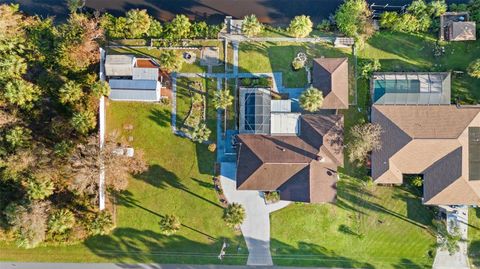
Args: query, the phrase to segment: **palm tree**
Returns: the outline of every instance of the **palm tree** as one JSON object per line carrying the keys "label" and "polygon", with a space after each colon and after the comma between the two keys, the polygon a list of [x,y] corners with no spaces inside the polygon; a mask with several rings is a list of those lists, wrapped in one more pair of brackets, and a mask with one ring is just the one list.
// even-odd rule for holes
{"label": "palm tree", "polygon": [[179,71],[183,63],[183,59],[179,53],[173,50],[167,50],[160,55],[159,60],[162,67],[162,69],[166,70],[168,72],[174,72]]}
{"label": "palm tree", "polygon": [[192,140],[199,143],[203,143],[204,141],[208,141],[209,137],[211,133],[210,129],[208,129],[205,123],[201,123],[193,129],[191,133]]}
{"label": "palm tree", "polygon": [[109,233],[114,227],[112,216],[108,211],[105,210],[90,216],[86,223],[87,225],[87,231],[92,235],[104,235]]}
{"label": "palm tree", "polygon": [[95,128],[96,124],[96,117],[94,113],[90,111],[86,110],[87,111],[82,111],[74,113],[74,114],[70,121],[71,124],[77,132],[78,132],[85,135],[86,134],[90,131]]}
{"label": "palm tree", "polygon": [[7,131],[5,135],[5,141],[8,145],[11,150],[15,150],[15,149],[28,146],[31,138],[31,130],[20,126],[15,126],[15,127]]}
{"label": "palm tree", "polygon": [[32,199],[35,200],[42,200],[48,197],[53,194],[54,189],[54,185],[52,181],[49,179],[43,179],[29,178],[26,183],[26,187],[28,196]]}
{"label": "palm tree", "polygon": [[301,15],[302,16],[297,16],[293,18],[287,30],[293,35],[298,38],[299,37],[305,37],[309,35],[312,30],[313,26],[313,24],[309,16]]}
{"label": "palm tree", "polygon": [[70,210],[66,209],[61,209],[59,210],[54,212],[50,217],[48,221],[48,229],[50,233],[55,234],[61,234],[74,227],[75,222],[75,218],[74,215]]}
{"label": "palm tree", "polygon": [[305,110],[309,112],[313,112],[318,111],[321,107],[323,103],[323,95],[321,91],[311,86],[302,93],[299,100],[300,106]]}
{"label": "palm tree", "polygon": [[168,214],[163,217],[159,222],[161,230],[161,233],[165,235],[171,235],[175,233],[180,229],[181,225],[179,218],[172,214]]}
{"label": "palm tree", "polygon": [[247,37],[251,37],[256,35],[263,31],[263,25],[258,21],[257,17],[253,14],[244,17],[243,23],[242,26],[242,31]]}
{"label": "palm tree", "polygon": [[477,59],[470,63],[467,69],[468,74],[472,77],[476,78],[480,78],[480,59]]}
{"label": "palm tree", "polygon": [[4,96],[7,101],[12,104],[24,109],[28,109],[33,107],[33,103],[37,101],[41,93],[40,89],[35,85],[22,79],[13,79],[8,81],[4,88]]}
{"label": "palm tree", "polygon": [[227,107],[233,104],[233,97],[227,89],[223,90],[216,91],[213,99],[213,103],[215,108],[224,110],[224,132],[226,131]]}
{"label": "palm tree", "polygon": [[25,74],[27,69],[27,65],[24,59],[21,57],[15,54],[8,54],[1,58],[0,61],[0,80],[4,80],[4,81],[10,78],[19,78],[24,74]]}
{"label": "palm tree", "polygon": [[225,207],[223,218],[227,225],[227,226],[231,227],[235,227],[242,224],[245,218],[245,210],[242,205],[241,205],[237,203],[230,203],[226,209]]}
{"label": "palm tree", "polygon": [[80,85],[73,81],[68,81],[67,83],[63,84],[61,88],[59,90],[59,99],[62,104],[73,104],[80,100],[82,98],[83,94],[83,93],[82,89]]}

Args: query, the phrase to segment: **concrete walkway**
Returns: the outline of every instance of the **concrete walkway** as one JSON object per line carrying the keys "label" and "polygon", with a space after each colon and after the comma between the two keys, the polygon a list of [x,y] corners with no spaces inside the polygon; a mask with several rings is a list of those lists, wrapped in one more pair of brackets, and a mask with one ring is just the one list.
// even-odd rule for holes
{"label": "concrete walkway", "polygon": [[308,42],[314,43],[323,42],[328,42],[333,43],[335,39],[335,37],[308,37],[304,38],[284,37],[247,37],[243,35],[233,34],[221,34],[221,37],[229,40],[233,42],[301,42],[299,43]]}
{"label": "concrete walkway", "polygon": [[[261,269],[265,267],[249,266],[241,266],[219,265],[196,265],[174,264],[130,264],[108,263],[30,263],[18,262],[20,263],[12,262],[0,262],[0,268],[3,269]],[[270,269],[302,269],[302,267],[286,267],[274,266]],[[327,268],[313,267],[308,267],[312,269],[327,269]],[[328,268],[329,269],[336,269],[334,268]]]}
{"label": "concrete walkway", "polygon": [[172,103],[171,120],[171,124],[173,133],[176,133],[177,129],[176,128],[176,98],[177,80],[177,73],[173,73],[171,74],[172,92]]}
{"label": "concrete walkway", "polygon": [[455,208],[454,210],[447,212],[447,231],[452,232],[457,227],[464,241],[458,243],[459,247],[459,251],[452,255],[446,250],[437,249],[437,251],[432,269],[470,269],[468,258],[467,249],[468,245],[467,241],[468,235],[468,207],[464,206],[464,207]]}
{"label": "concrete walkway", "polygon": [[286,206],[291,202],[281,201],[273,205],[267,206],[261,196],[259,191],[238,191],[236,188],[235,174],[236,176],[236,164],[223,162],[221,165],[221,177],[220,179],[225,196],[229,203],[235,202],[241,204],[245,208],[246,214],[246,218],[244,222],[241,226],[241,230],[246,242],[249,253],[247,265],[259,265],[268,266],[273,265],[270,249],[270,223],[269,214]]}

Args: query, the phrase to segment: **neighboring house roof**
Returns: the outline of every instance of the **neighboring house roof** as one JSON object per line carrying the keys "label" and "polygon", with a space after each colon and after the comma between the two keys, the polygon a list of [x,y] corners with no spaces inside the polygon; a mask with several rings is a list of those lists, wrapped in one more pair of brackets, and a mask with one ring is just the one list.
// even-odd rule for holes
{"label": "neighboring house roof", "polygon": [[160,98],[160,88],[161,86],[159,82],[155,80],[132,80],[114,79],[110,79],[109,84],[111,89],[109,99],[113,100],[134,101],[158,101]]}
{"label": "neighboring house roof", "polygon": [[158,68],[144,68],[134,67],[133,70],[133,75],[132,79],[135,80],[158,80],[159,75],[159,71]]}
{"label": "neighboring house roof", "polygon": [[461,41],[472,40],[476,40],[476,23],[472,21],[467,21],[463,22],[452,22],[449,26],[449,40],[452,41]]}
{"label": "neighboring house roof", "polygon": [[237,188],[241,190],[258,190],[267,191],[280,190],[280,199],[316,203],[334,201],[336,194],[335,186],[337,177],[336,172],[337,166],[343,165],[343,115],[316,115],[301,115],[300,120],[300,135],[280,136],[241,134],[237,136],[239,142],[237,170]]}
{"label": "neighboring house roof", "polygon": [[313,86],[323,92],[324,99],[322,107],[324,109],[348,109],[349,99],[349,93],[348,82],[349,78],[348,73],[348,58],[316,58],[313,62],[313,72],[312,76],[313,80]]}
{"label": "neighboring house roof", "polygon": [[135,63],[135,57],[132,55],[108,55],[106,56],[105,65],[105,72],[107,76],[121,77],[124,76],[132,76],[133,74],[133,70]]}
{"label": "neighboring house roof", "polygon": [[411,104],[450,104],[451,96],[451,77],[449,72],[376,72],[372,75],[371,84],[371,92],[374,104],[398,104],[402,105]]}
{"label": "neighboring house roof", "polygon": [[391,184],[403,184],[403,174],[423,174],[424,180],[424,203],[440,205],[463,204],[471,205],[480,203],[480,178],[475,178],[480,168],[480,163],[473,162],[471,151],[477,145],[472,145],[472,130],[480,127],[480,107],[457,108],[453,105],[428,106],[424,105],[415,106],[411,105],[398,106],[388,105],[374,105],[372,109],[371,122],[381,125],[383,131],[381,135],[382,146],[380,150],[372,152],[372,176],[376,183]]}
{"label": "neighboring house roof", "polygon": [[135,67],[133,69],[133,75],[132,79],[137,80],[158,80],[159,76],[159,68],[157,64],[152,60],[148,58],[137,58],[135,63]]}

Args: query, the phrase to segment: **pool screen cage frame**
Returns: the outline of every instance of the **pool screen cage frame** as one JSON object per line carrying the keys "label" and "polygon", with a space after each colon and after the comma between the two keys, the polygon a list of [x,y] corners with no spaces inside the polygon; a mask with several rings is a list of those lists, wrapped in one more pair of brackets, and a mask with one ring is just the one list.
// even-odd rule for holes
{"label": "pool screen cage frame", "polygon": [[[372,103],[377,104],[402,105],[433,105],[450,104],[451,92],[451,80],[449,72],[374,72],[370,84]],[[415,80],[419,82],[419,91],[389,92],[385,91],[381,97],[376,98],[375,87],[375,81],[382,81],[380,80],[388,81],[392,80],[399,81],[403,81],[407,80],[411,81]]]}

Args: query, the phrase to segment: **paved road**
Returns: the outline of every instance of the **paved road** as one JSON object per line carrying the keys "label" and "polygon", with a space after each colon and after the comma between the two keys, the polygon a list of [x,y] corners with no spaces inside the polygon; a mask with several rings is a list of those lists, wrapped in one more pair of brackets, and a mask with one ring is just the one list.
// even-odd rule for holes
{"label": "paved road", "polygon": [[241,230],[246,242],[249,253],[247,265],[260,265],[269,266],[273,265],[270,249],[270,222],[269,213],[287,206],[290,202],[282,201],[272,205],[266,205],[259,191],[240,191],[236,189],[236,183],[235,179],[236,169],[236,164],[223,162],[221,165],[221,182],[224,193],[229,203],[233,202],[240,203],[245,208],[246,214],[246,218],[241,226]]}
{"label": "paved road", "polygon": [[[265,267],[249,266],[238,266],[216,265],[173,265],[151,264],[139,264],[135,265],[131,264],[98,263],[22,263],[0,262],[0,269],[265,269]],[[298,267],[285,267],[273,266],[268,269],[305,269]],[[311,269],[327,269],[327,268],[313,267],[308,267]],[[328,268],[329,269],[336,269],[334,268]]]}

